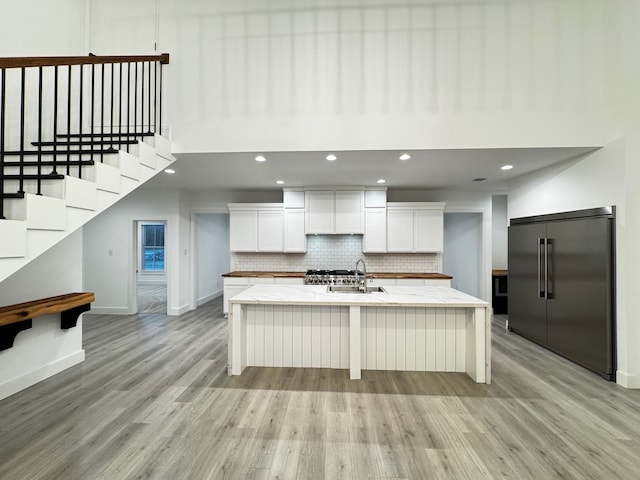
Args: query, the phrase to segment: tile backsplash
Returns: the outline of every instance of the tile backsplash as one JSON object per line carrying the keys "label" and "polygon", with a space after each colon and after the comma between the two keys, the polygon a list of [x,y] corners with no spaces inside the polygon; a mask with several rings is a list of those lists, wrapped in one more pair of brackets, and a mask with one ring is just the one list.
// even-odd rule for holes
{"label": "tile backsplash", "polygon": [[441,272],[442,268],[441,254],[400,254],[396,253],[380,254],[362,254],[362,247],[363,237],[359,235],[313,235],[307,237],[307,254],[261,253],[231,253],[231,271],[305,271],[309,269],[353,269],[357,260],[363,258],[369,271],[374,272]]}

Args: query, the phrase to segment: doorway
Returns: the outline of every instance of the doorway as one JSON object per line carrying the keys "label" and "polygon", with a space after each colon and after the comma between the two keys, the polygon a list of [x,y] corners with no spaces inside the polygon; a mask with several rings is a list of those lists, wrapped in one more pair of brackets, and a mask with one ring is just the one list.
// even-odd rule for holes
{"label": "doorway", "polygon": [[444,213],[444,242],[445,248],[443,256],[443,271],[452,276],[452,287],[475,297],[482,298],[481,280],[482,250],[482,213]]}
{"label": "doorway", "polygon": [[167,314],[167,271],[165,258],[166,246],[165,240],[166,236],[166,221],[137,221],[136,229],[136,291],[137,313],[142,314],[149,314],[154,313]]}

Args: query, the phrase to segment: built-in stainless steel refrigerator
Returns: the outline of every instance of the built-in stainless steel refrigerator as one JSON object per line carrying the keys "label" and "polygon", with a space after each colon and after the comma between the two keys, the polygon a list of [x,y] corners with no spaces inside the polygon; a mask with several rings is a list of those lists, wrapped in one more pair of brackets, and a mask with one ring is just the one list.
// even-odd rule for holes
{"label": "built-in stainless steel refrigerator", "polygon": [[614,229],[615,207],[603,208],[511,219],[508,234],[508,323],[509,329],[611,380],[615,380],[615,320]]}

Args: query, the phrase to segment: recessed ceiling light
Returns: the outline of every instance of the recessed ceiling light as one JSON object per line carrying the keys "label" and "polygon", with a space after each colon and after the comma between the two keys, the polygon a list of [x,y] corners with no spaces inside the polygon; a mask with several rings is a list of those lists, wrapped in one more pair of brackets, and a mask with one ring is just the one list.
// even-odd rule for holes
{"label": "recessed ceiling light", "polygon": [[411,155],[407,153],[403,153],[399,158],[401,160],[409,160],[411,157]]}
{"label": "recessed ceiling light", "polygon": [[170,168],[168,168],[164,170],[165,173],[170,174],[174,174],[175,172],[175,170]]}
{"label": "recessed ceiling light", "polygon": [[386,180],[384,179],[378,179],[377,182],[378,184],[382,184],[386,183]]}
{"label": "recessed ceiling light", "polygon": [[333,161],[337,160],[337,156],[333,154],[330,154],[326,156],[326,160],[331,161]]}
{"label": "recessed ceiling light", "polygon": [[511,170],[513,167],[513,165],[510,165],[506,164],[508,165],[503,165],[501,168],[501,170]]}
{"label": "recessed ceiling light", "polygon": [[265,162],[266,160],[266,159],[263,155],[259,155],[255,157],[255,161],[260,162]]}
{"label": "recessed ceiling light", "polygon": [[285,183],[283,180],[278,180],[277,179],[276,184],[281,185]]}

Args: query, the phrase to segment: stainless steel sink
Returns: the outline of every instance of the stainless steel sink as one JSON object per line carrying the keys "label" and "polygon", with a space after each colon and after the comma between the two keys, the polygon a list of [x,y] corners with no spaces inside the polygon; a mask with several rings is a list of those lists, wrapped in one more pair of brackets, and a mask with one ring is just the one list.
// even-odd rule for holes
{"label": "stainless steel sink", "polygon": [[327,289],[328,292],[335,293],[386,293],[386,291],[383,287],[379,286],[370,286],[366,288],[366,291],[362,291],[358,286],[338,285],[330,285]]}

